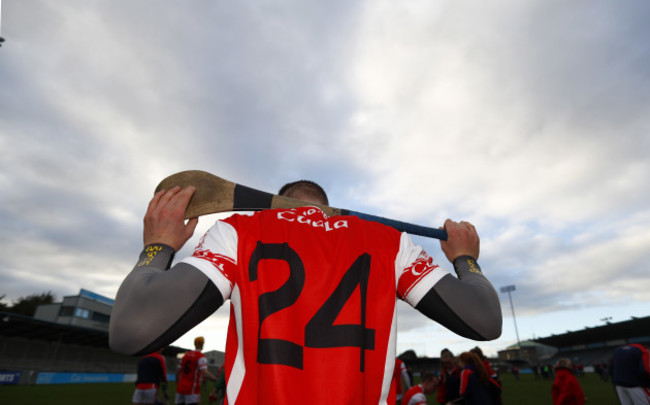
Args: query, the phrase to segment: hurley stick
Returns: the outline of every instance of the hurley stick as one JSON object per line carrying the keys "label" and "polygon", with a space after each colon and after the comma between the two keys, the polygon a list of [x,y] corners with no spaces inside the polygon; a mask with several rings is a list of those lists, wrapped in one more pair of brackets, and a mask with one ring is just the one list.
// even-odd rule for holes
{"label": "hurley stick", "polygon": [[169,189],[175,186],[187,187],[194,186],[196,190],[190,202],[186,212],[186,219],[219,212],[244,211],[258,211],[266,209],[285,208],[295,208],[305,206],[316,206],[323,210],[328,216],[351,215],[367,220],[378,222],[410,234],[446,240],[448,234],[442,229],[426,227],[350,210],[335,208],[329,206],[310,203],[261,191],[226,180],[204,171],[191,170],[177,173],[166,178],[157,186],[156,191]]}

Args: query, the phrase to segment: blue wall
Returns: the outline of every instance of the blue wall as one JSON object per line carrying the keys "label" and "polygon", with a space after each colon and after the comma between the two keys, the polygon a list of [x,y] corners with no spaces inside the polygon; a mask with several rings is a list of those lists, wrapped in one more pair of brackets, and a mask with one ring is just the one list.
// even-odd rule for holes
{"label": "blue wall", "polygon": [[[40,372],[37,377],[36,384],[69,384],[92,383],[120,383],[135,382],[136,375],[134,374],[97,373],[67,373],[45,372]],[[168,381],[175,381],[175,374],[168,374]]]}

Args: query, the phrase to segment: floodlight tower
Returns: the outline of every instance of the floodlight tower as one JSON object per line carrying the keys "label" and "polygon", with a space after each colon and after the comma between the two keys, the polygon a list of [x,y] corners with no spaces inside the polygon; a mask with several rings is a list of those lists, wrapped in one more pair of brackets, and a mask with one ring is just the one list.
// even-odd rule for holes
{"label": "floodlight tower", "polygon": [[2,7],[1,0],[0,1],[0,48],[2,45],[2,43],[6,40],[2,37],[1,32],[1,13]]}
{"label": "floodlight tower", "polygon": [[517,340],[518,346],[518,350],[521,350],[521,345],[518,332],[516,320],[515,315],[514,307],[511,295],[511,292],[515,290],[515,285],[507,285],[509,286],[501,287],[500,291],[503,293],[508,293],[511,308],[513,316],[513,318]]}

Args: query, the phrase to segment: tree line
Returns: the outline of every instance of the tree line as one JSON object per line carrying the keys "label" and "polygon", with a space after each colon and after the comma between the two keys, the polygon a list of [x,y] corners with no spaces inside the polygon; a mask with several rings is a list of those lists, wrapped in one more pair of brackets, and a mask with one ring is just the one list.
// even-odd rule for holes
{"label": "tree line", "polygon": [[6,293],[0,296],[0,312],[4,312],[17,314],[27,316],[33,316],[38,306],[44,304],[53,304],[56,298],[53,292],[49,291],[38,294],[32,294],[18,298],[11,303],[5,302]]}

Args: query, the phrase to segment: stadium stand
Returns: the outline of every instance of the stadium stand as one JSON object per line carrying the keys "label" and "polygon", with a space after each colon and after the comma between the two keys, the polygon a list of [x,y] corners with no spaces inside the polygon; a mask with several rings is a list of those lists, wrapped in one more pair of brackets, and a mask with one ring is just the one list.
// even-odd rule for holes
{"label": "stadium stand", "polygon": [[[135,373],[139,358],[116,354],[108,349],[108,331],[104,328],[94,328],[72,324],[63,324],[59,316],[54,322],[0,311],[0,372],[20,373],[20,384],[30,384],[35,382],[39,373],[51,372],[98,373]],[[577,331],[535,339],[527,346],[511,347],[499,352],[499,359],[491,359],[493,366],[506,367],[516,365],[521,368],[544,364],[552,365],[560,357],[567,357],[584,365],[587,372],[597,363],[607,364],[617,346],[630,343],[639,343],[650,347],[650,316],[616,323],[610,323]],[[400,356],[414,373],[440,369],[440,358],[418,358],[413,351]],[[189,349],[170,346],[164,352],[167,362],[168,371],[173,372],[176,366],[178,355]],[[223,352],[205,352],[209,355],[211,372],[215,373],[225,357]],[[93,294],[82,290],[80,296],[86,299],[76,302],[90,302],[87,298],[93,298]],[[554,347],[552,355],[543,348]],[[53,314],[61,313],[60,309]]]}
{"label": "stadium stand", "polygon": [[[13,383],[31,384],[40,382],[39,375],[58,373],[102,374],[114,376],[123,374],[126,379],[135,377],[139,356],[131,357],[112,352],[108,347],[108,326],[114,300],[85,289],[80,289],[79,294],[64,297],[60,303],[43,304],[37,307],[33,317],[0,311],[0,385],[7,378]],[[190,349],[170,346],[164,350],[168,373],[173,375],[180,355]],[[214,375],[224,361],[225,353],[217,351],[206,352],[210,360],[208,367]],[[55,376],[46,380],[54,380]]]}
{"label": "stadium stand", "polygon": [[[541,367],[545,365],[552,366],[561,357],[567,357],[584,366],[584,370],[588,372],[593,370],[596,364],[607,364],[611,358],[615,349],[623,344],[637,343],[650,346],[650,317],[634,318],[627,321],[612,323],[596,327],[588,327],[582,330],[525,341],[508,347],[500,351],[498,358],[489,360],[493,368],[509,372],[515,365],[523,372],[533,372],[533,366]],[[427,371],[438,371],[440,367],[440,358],[417,357],[414,352],[405,356],[406,352],[399,356],[415,374]]]}
{"label": "stadium stand", "polygon": [[545,345],[552,346],[558,349],[557,354],[547,360],[552,365],[559,357],[567,357],[580,362],[587,368],[597,363],[607,363],[612,357],[614,350],[621,345],[635,343],[650,345],[650,316],[641,318],[632,317],[632,319],[626,321],[615,323],[608,322],[604,325],[595,327],[588,327],[582,330],[535,339],[534,341]]}
{"label": "stadium stand", "polygon": [[[121,355],[112,352],[108,347],[108,332],[75,326],[59,324],[5,312],[0,312],[0,371],[21,372],[20,384],[34,383],[39,372],[111,373],[135,373],[139,358]],[[188,350],[170,345],[164,352],[169,370],[173,371],[177,361],[177,355]]]}

